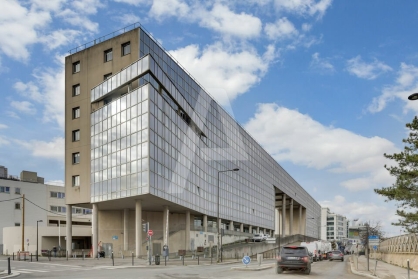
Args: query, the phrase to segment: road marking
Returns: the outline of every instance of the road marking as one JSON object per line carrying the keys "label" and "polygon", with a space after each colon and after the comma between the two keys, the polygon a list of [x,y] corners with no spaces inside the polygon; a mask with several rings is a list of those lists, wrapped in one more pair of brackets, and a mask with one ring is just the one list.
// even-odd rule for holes
{"label": "road marking", "polygon": [[24,269],[19,269],[17,270],[22,271],[37,272],[48,272],[50,271],[38,270]]}

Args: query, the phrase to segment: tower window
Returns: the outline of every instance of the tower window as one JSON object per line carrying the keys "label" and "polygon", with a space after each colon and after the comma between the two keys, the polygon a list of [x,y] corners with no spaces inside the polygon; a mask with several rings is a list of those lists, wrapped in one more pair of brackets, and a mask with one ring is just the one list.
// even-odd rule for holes
{"label": "tower window", "polygon": [[78,73],[80,70],[80,61],[76,61],[78,62],[73,63],[73,73]]}
{"label": "tower window", "polygon": [[131,50],[130,46],[130,42],[129,42],[122,44],[122,56],[129,54],[130,54]]}
{"label": "tower window", "polygon": [[113,59],[113,53],[112,49],[107,49],[109,50],[104,51],[104,60],[105,62],[112,61]]}

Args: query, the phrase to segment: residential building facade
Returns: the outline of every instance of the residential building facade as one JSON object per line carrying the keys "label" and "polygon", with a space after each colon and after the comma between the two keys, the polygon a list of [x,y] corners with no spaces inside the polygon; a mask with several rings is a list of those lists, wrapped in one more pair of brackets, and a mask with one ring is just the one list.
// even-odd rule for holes
{"label": "residential building facade", "polygon": [[[323,221],[321,225],[325,228],[321,233],[322,239],[330,241],[341,241],[347,239],[349,235],[349,220],[344,216],[337,214],[331,212],[329,208],[323,206],[322,211],[322,219]],[[323,222],[326,220],[326,223]]]}

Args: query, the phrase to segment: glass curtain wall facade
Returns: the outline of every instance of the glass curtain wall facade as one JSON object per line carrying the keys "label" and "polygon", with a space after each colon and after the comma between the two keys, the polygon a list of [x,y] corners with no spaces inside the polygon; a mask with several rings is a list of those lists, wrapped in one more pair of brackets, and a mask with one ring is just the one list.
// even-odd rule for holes
{"label": "glass curtain wall facade", "polygon": [[[140,47],[140,59],[91,90],[91,103],[101,102],[105,104],[91,114],[91,203],[149,194],[170,201],[209,216],[217,216],[218,183],[220,190],[220,218],[270,229],[274,228],[275,186],[301,204],[313,205],[308,210],[309,215],[320,210],[319,205],[239,124],[169,55],[146,33],[139,27]],[[239,172],[223,172],[218,182],[218,171],[230,170],[239,167]],[[131,88],[132,84],[137,84],[138,88]]]}

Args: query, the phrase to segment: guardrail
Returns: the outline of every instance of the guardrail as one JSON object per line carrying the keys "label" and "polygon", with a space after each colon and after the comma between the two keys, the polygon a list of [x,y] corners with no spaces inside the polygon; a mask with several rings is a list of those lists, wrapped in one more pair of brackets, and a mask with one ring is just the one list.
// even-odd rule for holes
{"label": "guardrail", "polygon": [[414,254],[418,253],[418,234],[412,233],[413,234],[408,234],[389,238],[381,242],[379,246],[378,251],[384,253],[389,253],[410,254]]}

